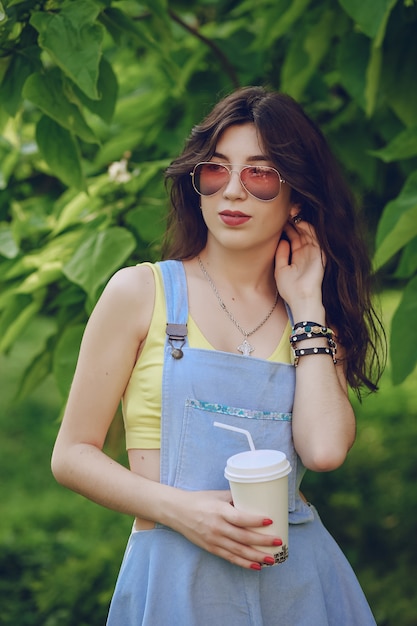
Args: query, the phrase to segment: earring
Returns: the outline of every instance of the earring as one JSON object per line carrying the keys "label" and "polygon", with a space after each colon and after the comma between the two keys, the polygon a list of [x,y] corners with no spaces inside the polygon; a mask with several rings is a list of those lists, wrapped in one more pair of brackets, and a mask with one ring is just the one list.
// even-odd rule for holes
{"label": "earring", "polygon": [[296,225],[300,222],[301,222],[303,218],[302,217],[300,213],[297,214],[291,218],[293,222],[294,225]]}

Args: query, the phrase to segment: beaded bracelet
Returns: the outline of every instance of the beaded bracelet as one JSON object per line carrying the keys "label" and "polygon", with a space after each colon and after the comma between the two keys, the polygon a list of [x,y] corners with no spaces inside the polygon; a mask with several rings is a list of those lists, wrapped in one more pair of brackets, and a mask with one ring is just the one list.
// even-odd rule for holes
{"label": "beaded bracelet", "polygon": [[314,335],[326,337],[330,337],[334,334],[332,330],[326,326],[319,324],[315,322],[304,321],[296,324],[292,327],[292,332],[290,338],[290,342],[293,337],[298,337],[294,341],[310,338]]}
{"label": "beaded bracelet", "polygon": [[336,348],[332,349],[331,347],[326,348],[324,347],[311,347],[313,348],[297,349],[294,350],[294,367],[297,367],[299,362],[300,357],[315,354],[326,354],[331,356],[335,365],[337,361],[335,356],[336,352]]}

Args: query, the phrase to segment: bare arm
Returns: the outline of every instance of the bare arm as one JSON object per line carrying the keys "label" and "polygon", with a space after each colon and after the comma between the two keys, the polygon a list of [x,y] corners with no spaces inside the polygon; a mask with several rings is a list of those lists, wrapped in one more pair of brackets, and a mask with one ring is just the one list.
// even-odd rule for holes
{"label": "bare arm", "polygon": [[153,310],[155,288],[151,270],[146,267],[123,269],[109,282],[87,325],[65,413],[52,455],[52,470],[56,479],[65,486],[104,506],[127,514],[162,523],[176,530],[201,547],[238,565],[248,568],[264,559],[265,554],[253,548],[249,544],[272,545],[274,537],[260,534],[249,528],[263,527],[263,516],[243,514],[230,505],[230,492],[188,492],[152,481],[129,470],[106,455],[102,450],[108,430],[127,384],[142,344],[147,334]]}
{"label": "bare arm", "polygon": [[[337,468],[343,463],[355,437],[355,417],[348,396],[346,379],[343,366],[339,364],[335,366],[330,356],[321,354],[301,357],[296,372],[296,387],[293,414],[293,434],[295,447],[305,466],[313,471],[327,471]],[[286,230],[291,243],[282,240],[278,247],[276,258],[276,278],[278,287],[282,296],[290,306],[295,322],[312,321],[326,325],[326,314],[322,302],[322,284],[325,260],[319,247],[312,226],[302,221],[296,228],[290,224]],[[303,341],[302,347],[327,347],[327,341],[322,337]],[[291,264],[288,263],[291,248]],[[343,356],[339,347],[338,356]]]}

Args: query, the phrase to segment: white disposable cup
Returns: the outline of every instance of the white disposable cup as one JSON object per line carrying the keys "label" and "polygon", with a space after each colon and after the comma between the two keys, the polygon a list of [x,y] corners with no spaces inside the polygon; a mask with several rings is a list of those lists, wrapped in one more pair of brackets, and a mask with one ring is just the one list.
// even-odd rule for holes
{"label": "white disposable cup", "polygon": [[282,540],[282,546],[253,546],[261,551],[272,555],[275,560],[275,564],[283,562],[288,558],[288,475],[292,469],[284,453],[280,451],[256,449],[237,454],[228,459],[224,474],[230,485],[234,505],[238,510],[261,515],[274,521],[271,525],[257,528],[256,532],[272,535]]}

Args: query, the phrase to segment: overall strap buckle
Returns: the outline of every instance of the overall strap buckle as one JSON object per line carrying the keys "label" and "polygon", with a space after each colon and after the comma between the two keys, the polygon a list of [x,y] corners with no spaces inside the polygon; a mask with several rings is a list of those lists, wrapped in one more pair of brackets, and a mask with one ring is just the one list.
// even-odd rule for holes
{"label": "overall strap buckle", "polygon": [[[171,354],[173,358],[177,360],[183,358],[183,353],[182,349],[185,343],[186,338],[188,333],[187,324],[178,324],[166,323],[166,333],[168,336],[168,342],[171,347]],[[179,347],[175,346],[173,342],[181,342]]]}

